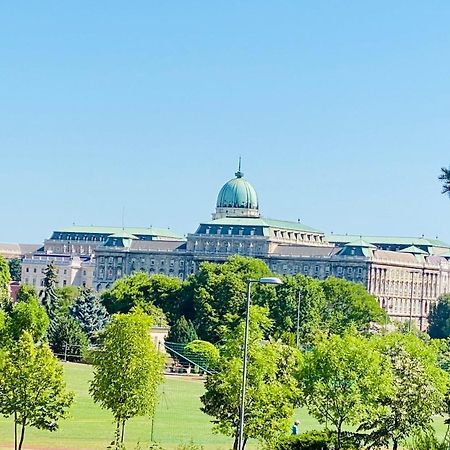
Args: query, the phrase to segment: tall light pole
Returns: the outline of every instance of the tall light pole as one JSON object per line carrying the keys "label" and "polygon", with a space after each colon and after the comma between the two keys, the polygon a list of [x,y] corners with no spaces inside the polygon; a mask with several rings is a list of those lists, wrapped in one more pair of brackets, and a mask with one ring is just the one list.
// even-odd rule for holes
{"label": "tall light pole", "polygon": [[245,397],[246,393],[247,365],[248,344],[249,326],[249,314],[251,298],[251,285],[254,283],[269,284],[278,285],[283,283],[279,278],[273,277],[264,277],[257,279],[251,279],[247,280],[247,295],[246,310],[245,329],[244,340],[243,363],[242,381],[240,405],[239,417],[238,440],[237,450],[243,450],[244,444],[243,434],[244,428]]}
{"label": "tall light pole", "polygon": [[300,315],[301,297],[302,292],[300,288],[298,295],[297,312],[296,335],[296,342],[297,350],[299,347],[299,333],[300,319]]}
{"label": "tall light pole", "polygon": [[412,324],[412,316],[413,304],[414,284],[414,274],[416,273],[420,273],[417,271],[410,271],[411,275],[411,284],[410,303],[410,311],[409,318],[408,331],[411,332]]}

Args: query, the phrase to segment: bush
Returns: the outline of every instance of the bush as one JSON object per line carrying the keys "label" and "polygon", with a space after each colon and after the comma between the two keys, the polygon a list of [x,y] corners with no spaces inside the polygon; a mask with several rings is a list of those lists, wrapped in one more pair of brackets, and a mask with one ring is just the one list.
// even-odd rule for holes
{"label": "bush", "polygon": [[[336,443],[336,433],[328,430],[312,430],[295,436],[291,436],[284,438],[277,443],[274,450],[334,450]],[[361,448],[361,443],[363,442],[365,435],[355,433],[343,432],[341,439],[341,450],[357,450]]]}

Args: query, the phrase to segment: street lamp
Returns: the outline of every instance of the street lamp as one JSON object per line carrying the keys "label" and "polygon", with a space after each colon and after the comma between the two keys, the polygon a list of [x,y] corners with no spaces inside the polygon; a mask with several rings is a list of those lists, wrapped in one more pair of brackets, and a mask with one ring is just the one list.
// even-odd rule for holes
{"label": "street lamp", "polygon": [[265,277],[257,279],[247,279],[247,296],[246,309],[245,330],[244,341],[243,364],[242,382],[239,417],[238,440],[237,450],[243,450],[244,441],[243,440],[244,418],[245,401],[246,389],[247,367],[248,340],[249,330],[249,314],[251,295],[251,286],[253,283],[268,284],[279,285],[283,283],[279,278],[273,277]]}
{"label": "street lamp", "polygon": [[412,316],[413,304],[414,284],[414,274],[419,273],[420,273],[420,271],[416,271],[412,270],[414,271],[410,271],[411,277],[411,286],[410,305],[410,311],[409,318],[408,331],[411,332],[412,324]]}

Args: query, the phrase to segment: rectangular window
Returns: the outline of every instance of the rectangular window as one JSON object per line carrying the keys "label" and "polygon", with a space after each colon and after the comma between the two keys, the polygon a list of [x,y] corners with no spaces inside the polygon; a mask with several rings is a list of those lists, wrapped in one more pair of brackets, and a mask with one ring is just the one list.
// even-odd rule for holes
{"label": "rectangular window", "polygon": [[340,266],[338,266],[337,271],[337,272],[340,276],[343,272],[343,268]]}

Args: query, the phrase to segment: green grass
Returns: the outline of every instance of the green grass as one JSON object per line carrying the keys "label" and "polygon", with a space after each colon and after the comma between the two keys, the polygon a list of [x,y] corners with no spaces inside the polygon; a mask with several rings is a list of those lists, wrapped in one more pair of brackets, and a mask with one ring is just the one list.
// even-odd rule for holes
{"label": "green grass", "polygon": [[[94,403],[88,393],[88,383],[92,376],[92,368],[87,365],[64,363],[66,381],[69,389],[75,392],[75,400],[70,410],[70,418],[60,422],[60,429],[52,433],[28,427],[25,438],[25,449],[69,449],[88,450],[105,449],[113,438],[115,428],[111,413],[102,409]],[[159,400],[153,425],[153,439],[161,444],[166,450],[174,449],[180,444],[191,441],[204,446],[205,450],[231,449],[233,441],[225,436],[213,433],[209,417],[200,411],[200,397],[204,389],[202,381],[186,377],[168,376],[160,389]],[[133,450],[138,442],[142,444],[150,442],[152,425],[148,418],[137,418],[127,421],[125,439],[128,450]],[[13,425],[11,419],[0,418],[0,448],[12,448],[13,440]],[[315,419],[309,416],[304,408],[295,411],[295,418],[301,419],[301,431],[316,428],[322,428]],[[438,435],[443,438],[446,426],[441,418],[437,418],[435,424]],[[252,443],[247,447],[251,450],[257,448],[256,443]]]}

